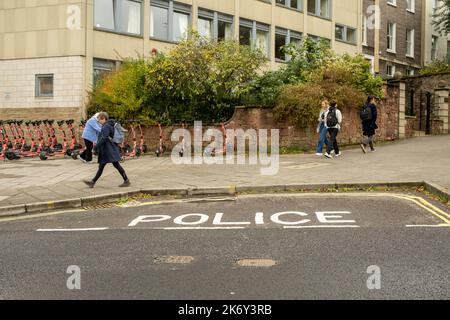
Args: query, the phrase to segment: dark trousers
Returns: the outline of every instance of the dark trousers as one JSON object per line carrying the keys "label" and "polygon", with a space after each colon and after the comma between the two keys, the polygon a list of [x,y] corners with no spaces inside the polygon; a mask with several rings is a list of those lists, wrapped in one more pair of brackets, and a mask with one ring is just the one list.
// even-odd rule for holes
{"label": "dark trousers", "polygon": [[337,128],[328,128],[329,138],[329,142],[327,146],[327,152],[329,155],[334,148],[334,150],[336,155],[337,155],[341,152],[339,152],[339,147],[337,142],[337,138],[339,131]]}
{"label": "dark trousers", "polygon": [[80,155],[81,158],[88,162],[92,161],[93,157],[92,153],[93,147],[93,142],[92,142],[88,140],[84,139],[85,145],[85,149]]}
{"label": "dark trousers", "polygon": [[[123,167],[121,166],[119,162],[114,162],[113,165],[121,175],[125,182],[128,178]],[[93,182],[97,182],[100,177],[102,176],[104,169],[105,168],[107,164],[105,163],[100,163],[98,169],[97,173],[93,180]]]}
{"label": "dark trousers", "polygon": [[369,145],[371,149],[371,150],[375,150],[374,149],[373,141],[374,137],[373,135],[369,135],[368,137],[367,135],[367,139],[364,139],[363,142],[364,146],[365,146]]}

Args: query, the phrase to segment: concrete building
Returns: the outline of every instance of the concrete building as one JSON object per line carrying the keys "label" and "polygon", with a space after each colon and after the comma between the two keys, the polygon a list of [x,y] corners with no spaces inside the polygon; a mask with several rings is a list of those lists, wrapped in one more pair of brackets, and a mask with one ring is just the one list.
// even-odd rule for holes
{"label": "concrete building", "polygon": [[124,57],[149,56],[154,48],[164,51],[185,36],[185,30],[192,27],[204,35],[219,39],[239,38],[242,43],[255,45],[267,52],[271,68],[275,68],[287,58],[280,52],[280,47],[288,43],[298,41],[305,35],[329,39],[334,50],[338,52],[361,53],[362,0],[176,0],[0,0],[0,118],[70,118],[81,119],[85,113],[84,107],[89,91],[98,75],[116,69]]}
{"label": "concrete building", "polygon": [[424,35],[422,43],[422,51],[423,65],[427,65],[431,62],[435,60],[442,60],[446,58],[450,61],[450,35],[446,34],[442,34],[438,33],[432,23],[433,19],[433,15],[437,12],[435,11],[442,6],[443,2],[442,0],[425,0],[424,3],[423,32]]}
{"label": "concrete building", "polygon": [[364,16],[362,29],[363,47],[363,51],[367,58],[373,61],[374,68],[374,72],[386,78],[392,78],[398,72],[404,75],[415,75],[422,66],[422,49],[421,44],[422,40],[423,0],[364,0],[363,11]]}

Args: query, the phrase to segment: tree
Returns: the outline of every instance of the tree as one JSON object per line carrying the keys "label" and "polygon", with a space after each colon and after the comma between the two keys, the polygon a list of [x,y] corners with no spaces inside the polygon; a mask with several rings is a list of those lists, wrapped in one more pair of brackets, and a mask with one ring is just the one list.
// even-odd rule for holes
{"label": "tree", "polygon": [[446,34],[450,33],[450,0],[443,0],[443,2],[440,6],[436,8],[436,12],[432,14],[434,19],[432,23],[436,30],[442,34]]}

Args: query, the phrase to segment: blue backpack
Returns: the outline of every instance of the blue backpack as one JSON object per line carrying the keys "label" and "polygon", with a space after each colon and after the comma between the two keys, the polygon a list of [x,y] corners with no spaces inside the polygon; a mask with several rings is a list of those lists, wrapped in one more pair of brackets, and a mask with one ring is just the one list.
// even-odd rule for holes
{"label": "blue backpack", "polygon": [[116,122],[116,123],[114,126],[114,135],[111,141],[117,144],[120,145],[124,142],[125,138],[125,134],[126,130],[119,124],[121,123]]}

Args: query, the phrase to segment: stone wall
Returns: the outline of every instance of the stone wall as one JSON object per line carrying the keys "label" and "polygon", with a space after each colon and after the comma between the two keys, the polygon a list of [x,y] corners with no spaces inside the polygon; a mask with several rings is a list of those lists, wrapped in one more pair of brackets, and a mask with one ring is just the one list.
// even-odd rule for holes
{"label": "stone wall", "polygon": [[[431,93],[431,134],[436,134],[449,133],[448,126],[449,122],[445,123],[443,119],[448,117],[448,109],[443,108],[443,104],[448,105],[448,90],[450,87],[450,73],[446,73],[442,74],[429,76],[419,76],[402,79],[406,85],[407,110],[413,110],[408,115],[415,117],[415,120],[413,130],[420,130],[425,131],[426,127],[426,119],[427,101],[426,94],[427,92]],[[442,125],[433,123],[438,120],[442,121]],[[413,94],[412,109],[411,106],[411,92]]]}

